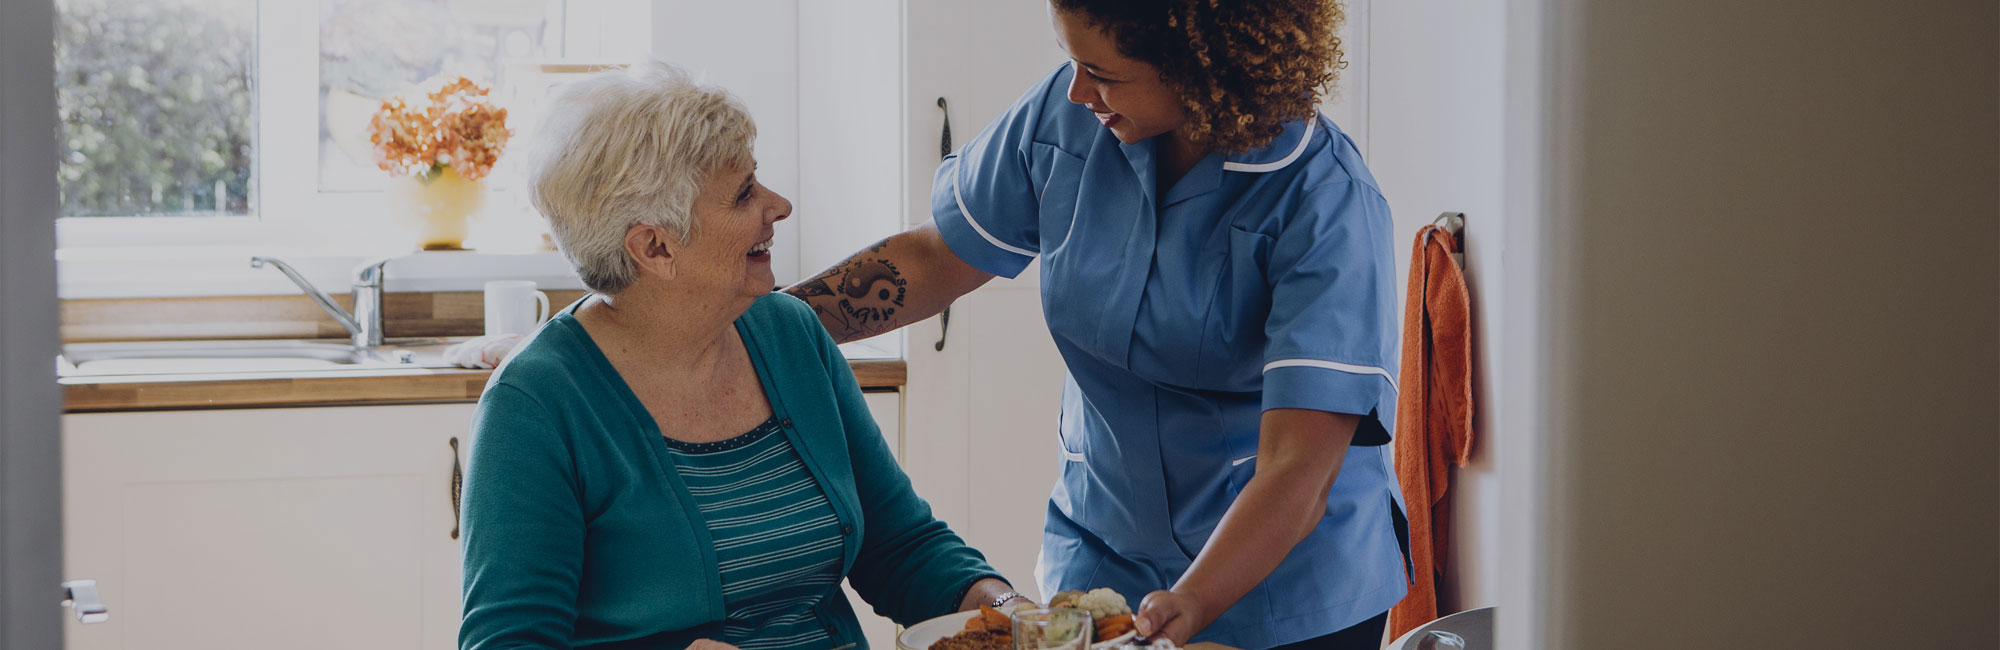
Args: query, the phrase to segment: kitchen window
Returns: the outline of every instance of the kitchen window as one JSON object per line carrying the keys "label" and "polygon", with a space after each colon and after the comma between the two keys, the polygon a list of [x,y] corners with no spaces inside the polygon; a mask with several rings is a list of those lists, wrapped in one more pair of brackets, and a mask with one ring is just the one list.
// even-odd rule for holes
{"label": "kitchen window", "polygon": [[[798,205],[794,218],[777,223],[778,283],[790,283],[922,218],[927,202],[904,197],[913,182],[928,188],[941,126],[936,91],[917,98],[906,93],[903,4],[895,0],[719,2],[700,0],[56,0],[61,28],[110,47],[102,13],[172,13],[228,24],[239,36],[155,44],[178,59],[231,57],[245,109],[231,119],[234,147],[205,144],[180,148],[224,157],[229,173],[166,178],[155,201],[152,178],[123,182],[96,211],[66,210],[58,221],[58,288],[64,298],[275,295],[298,291],[282,275],[248,268],[249,255],[283,257],[315,284],[338,292],[354,265],[372,256],[398,256],[387,275],[388,291],[474,291],[485,278],[531,279],[545,287],[581,288],[565,260],[541,249],[542,222],[527,203],[519,172],[534,127],[552,89],[584,72],[651,57],[674,63],[742,98],[759,127],[760,180]],[[473,222],[468,243],[477,253],[419,253],[380,189],[388,180],[355,133],[386,91],[443,72],[465,74],[491,86],[515,136],[489,179],[485,213]],[[89,118],[138,128],[150,109],[93,112]],[[114,170],[136,159],[153,164],[173,157],[162,153],[92,158]],[[185,59],[138,67],[151,85]],[[82,99],[68,81],[58,81],[65,115]],[[181,102],[183,96],[146,91],[119,99]],[[209,74],[199,86],[205,102],[220,92]],[[127,55],[120,73],[130,76],[136,56]],[[61,72],[65,80],[79,76],[74,64]]]}
{"label": "kitchen window", "polygon": [[[363,251],[385,250],[392,219],[384,214],[381,192],[390,175],[377,168],[365,128],[382,99],[439,75],[463,75],[490,86],[502,106],[509,106],[515,87],[547,88],[546,69],[639,59],[651,51],[651,2],[640,0],[57,0],[57,57],[61,214],[57,228],[63,249],[189,247],[276,247]],[[519,154],[527,121],[518,113],[509,116],[516,138],[492,178],[486,221],[509,221],[532,228],[531,214],[507,171]]]}
{"label": "kitchen window", "polygon": [[256,164],[256,0],[121,2],[114,0],[61,0],[56,34],[60,150],[58,182],[62,217],[243,216],[253,214]]}

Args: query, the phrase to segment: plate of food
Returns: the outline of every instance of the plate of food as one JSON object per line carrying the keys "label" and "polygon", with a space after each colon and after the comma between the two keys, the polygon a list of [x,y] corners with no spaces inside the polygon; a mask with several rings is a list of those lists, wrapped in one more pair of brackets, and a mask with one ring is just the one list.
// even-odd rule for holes
{"label": "plate of food", "polygon": [[[953,613],[927,620],[906,628],[896,637],[899,650],[1013,650],[1010,613],[1018,610],[1044,607],[1033,603],[1018,603],[1003,610],[984,605],[978,610]],[[1052,597],[1046,607],[1082,609],[1091,612],[1095,629],[1091,650],[1112,650],[1136,638],[1132,611],[1123,596],[1108,588],[1100,588],[1087,592],[1064,591]]]}

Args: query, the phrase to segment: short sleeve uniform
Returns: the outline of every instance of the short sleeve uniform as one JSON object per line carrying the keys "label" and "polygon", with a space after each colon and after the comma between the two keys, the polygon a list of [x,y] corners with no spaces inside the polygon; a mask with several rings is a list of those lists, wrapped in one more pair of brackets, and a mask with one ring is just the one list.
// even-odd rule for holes
{"label": "short sleeve uniform", "polygon": [[1050,500],[1038,577],[1044,591],[1110,586],[1133,598],[1170,586],[1183,574],[1254,471],[1262,410],[1297,408],[1360,415],[1362,422],[1316,528],[1271,575],[1196,638],[1254,650],[1329,634],[1386,611],[1407,591],[1401,501],[1386,445],[1394,427],[1397,345],[1390,214],[1385,201],[1351,141],[1323,116],[1287,125],[1282,135],[1261,150],[1205,158],[1157,201],[1153,142],[1123,145],[1086,109],[1065,99],[1072,71],[1066,63],[941,166],[933,183],[933,218],[954,253],[981,270],[1012,278],[1039,256],[1045,317],[1067,368],[1059,427],[1064,465]]}

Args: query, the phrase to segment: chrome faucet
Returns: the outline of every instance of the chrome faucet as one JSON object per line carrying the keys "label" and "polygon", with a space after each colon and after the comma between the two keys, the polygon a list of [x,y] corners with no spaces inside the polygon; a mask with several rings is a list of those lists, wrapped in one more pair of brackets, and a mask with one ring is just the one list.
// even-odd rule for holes
{"label": "chrome faucet", "polygon": [[251,268],[261,268],[268,264],[274,266],[293,282],[351,334],[352,345],[358,353],[381,347],[384,343],[382,298],[384,282],[384,267],[390,258],[373,259],[358,266],[353,270],[352,293],[354,308],[351,315],[340,307],[326,294],[315,287],[291,266],[276,258],[252,257],[250,261]]}

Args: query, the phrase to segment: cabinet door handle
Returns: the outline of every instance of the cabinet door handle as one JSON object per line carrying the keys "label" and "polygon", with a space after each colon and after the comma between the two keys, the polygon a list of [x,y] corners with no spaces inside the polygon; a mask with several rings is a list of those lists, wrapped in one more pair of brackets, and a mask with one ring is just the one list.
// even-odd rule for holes
{"label": "cabinet door handle", "polygon": [[940,146],[940,160],[949,157],[952,152],[952,141],[947,100],[943,97],[938,97],[937,104],[943,114],[943,122]]}
{"label": "cabinet door handle", "polygon": [[[941,160],[949,157],[952,152],[952,142],[947,101],[944,97],[938,97],[937,104],[943,114],[943,124],[940,145],[940,156]],[[941,311],[941,324],[940,337],[934,346],[934,350],[940,352],[945,348],[948,333],[951,305],[949,304]]]}
{"label": "cabinet door handle", "polygon": [[109,617],[108,608],[100,598],[95,579],[82,579],[63,582],[61,586],[64,591],[63,607],[73,609],[77,620],[83,624],[94,624],[106,622]]}
{"label": "cabinet door handle", "polygon": [[452,452],[452,468],[450,490],[450,494],[453,511],[453,527],[450,533],[450,538],[456,540],[460,538],[461,501],[463,476],[461,467],[459,451],[459,440],[454,435],[449,442]]}

